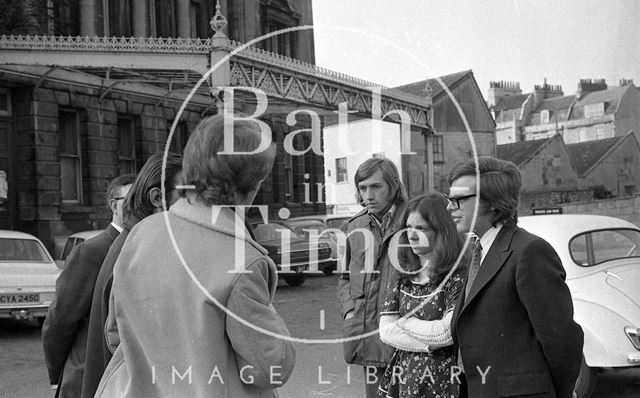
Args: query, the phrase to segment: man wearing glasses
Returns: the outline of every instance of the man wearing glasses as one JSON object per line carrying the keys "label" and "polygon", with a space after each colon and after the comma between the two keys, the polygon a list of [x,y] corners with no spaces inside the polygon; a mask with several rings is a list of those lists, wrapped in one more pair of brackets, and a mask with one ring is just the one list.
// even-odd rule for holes
{"label": "man wearing glasses", "polygon": [[[476,175],[476,164],[473,159],[457,164],[449,174],[450,191],[448,208],[459,232],[470,233],[473,253],[465,288],[460,297],[453,315],[452,332],[455,347],[458,354],[462,397],[531,396],[567,398],[571,397],[582,359],[583,331],[573,320],[573,307],[570,293],[565,283],[565,273],[558,255],[547,242],[517,226],[517,211],[521,181],[520,173],[513,163],[489,157],[478,158],[479,180]],[[476,213],[475,224],[471,224]]]}
{"label": "man wearing glasses", "polygon": [[112,214],[111,223],[103,232],[73,248],[65,263],[64,267],[56,282],[56,297],[50,307],[42,329],[42,341],[51,385],[57,385],[56,397],[79,397],[81,392],[87,343],[88,327],[91,303],[95,284],[100,268],[110,246],[123,229],[123,219],[122,210],[124,200],[135,178],[131,173],[117,177],[110,182],[107,188],[107,205]]}

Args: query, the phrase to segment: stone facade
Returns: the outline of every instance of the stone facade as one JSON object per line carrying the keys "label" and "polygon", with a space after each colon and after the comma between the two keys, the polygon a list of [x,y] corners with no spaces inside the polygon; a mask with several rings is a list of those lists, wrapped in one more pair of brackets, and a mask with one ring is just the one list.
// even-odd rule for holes
{"label": "stone facade", "polygon": [[632,196],[624,198],[618,198],[593,201],[584,201],[576,203],[565,204],[561,205],[564,214],[580,214],[603,215],[624,219],[640,227],[640,193]]}

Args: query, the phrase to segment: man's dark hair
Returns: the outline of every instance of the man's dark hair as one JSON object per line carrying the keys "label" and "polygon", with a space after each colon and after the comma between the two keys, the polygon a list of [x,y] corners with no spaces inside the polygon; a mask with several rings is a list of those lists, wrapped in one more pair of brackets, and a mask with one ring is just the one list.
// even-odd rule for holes
{"label": "man's dark hair", "polygon": [[[126,218],[135,217],[140,220],[154,213],[156,208],[149,197],[148,193],[154,188],[161,188],[162,180],[163,156],[163,152],[151,155],[138,174],[127,196],[123,205],[123,213]],[[168,193],[175,188],[175,177],[181,171],[182,165],[182,160],[181,156],[169,152],[167,157],[164,186],[165,186],[165,201],[168,196]]]}
{"label": "man's dark hair", "polygon": [[389,187],[392,196],[391,203],[397,204],[407,200],[407,195],[404,187],[400,180],[399,173],[394,163],[390,160],[386,158],[369,158],[360,165],[356,171],[354,179],[356,191],[356,200],[364,207],[366,205],[360,194],[358,184],[362,181],[370,177],[380,169],[382,172],[384,181],[386,182]]}
{"label": "man's dark hair", "polygon": [[111,201],[119,196],[119,191],[120,187],[132,184],[134,181],[136,176],[133,174],[125,174],[114,178],[110,181],[107,187],[106,194],[106,203],[107,207],[111,212],[111,207],[110,205]]}
{"label": "man's dark hair", "polygon": [[[479,183],[480,198],[485,200],[493,210],[493,215],[491,221],[492,227],[500,222],[504,224],[517,223],[519,197],[519,193],[521,185],[521,175],[516,165],[511,162],[491,157],[478,157],[478,168],[480,175]],[[476,164],[473,158],[456,164],[449,173],[448,178],[449,186],[460,177],[469,175],[476,176]]]}

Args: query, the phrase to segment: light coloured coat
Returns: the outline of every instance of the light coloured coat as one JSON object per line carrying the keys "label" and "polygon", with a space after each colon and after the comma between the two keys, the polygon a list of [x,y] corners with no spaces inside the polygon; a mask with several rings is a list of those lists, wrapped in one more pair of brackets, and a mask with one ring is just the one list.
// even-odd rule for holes
{"label": "light coloured coat", "polygon": [[287,328],[271,304],[277,283],[276,266],[266,255],[266,251],[250,238],[243,225],[244,239],[236,235],[235,214],[224,207],[217,213],[210,208],[198,204],[193,205],[183,198],[174,204],[168,212],[147,217],[132,229],[114,268],[113,294],[107,328],[112,328],[113,318],[117,326],[117,339],[108,334],[111,344],[119,344],[98,388],[96,397],[273,397],[274,388],[286,382],[294,366],[294,351]]}

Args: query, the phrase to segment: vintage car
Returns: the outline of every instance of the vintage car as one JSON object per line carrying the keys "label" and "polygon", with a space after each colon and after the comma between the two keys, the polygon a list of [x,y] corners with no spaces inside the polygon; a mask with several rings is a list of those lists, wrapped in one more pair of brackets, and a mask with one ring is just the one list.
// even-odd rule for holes
{"label": "vintage car", "polygon": [[40,240],[30,234],[14,231],[0,230],[0,318],[27,319],[36,319],[42,323],[55,296],[55,283],[60,271],[45,247]]}
{"label": "vintage car", "polygon": [[575,391],[579,398],[589,397],[594,391],[599,371],[604,368],[640,367],[640,229],[630,222],[606,216],[588,215],[568,215],[555,215],[529,216],[519,218],[519,226],[547,240],[560,256],[567,275],[566,281],[573,298],[575,321],[580,324],[584,332],[583,361]]}
{"label": "vintage car", "polygon": [[[305,282],[305,272],[319,270],[331,264],[331,248],[327,243],[319,242],[315,245],[307,239],[305,239],[283,224],[278,222],[271,222],[267,223],[250,223],[254,240],[266,249],[270,258],[274,261],[278,269],[279,276],[290,286],[298,286]],[[314,251],[317,256],[314,258]]]}
{"label": "vintage car", "polygon": [[321,270],[327,275],[331,275],[336,270],[337,266],[343,258],[346,247],[344,242],[340,242],[336,235],[335,230],[340,230],[346,234],[347,222],[352,216],[346,215],[313,215],[307,216],[295,217],[281,222],[288,226],[300,235],[304,235],[308,240],[311,236],[310,228],[316,230],[319,237],[318,241],[328,243],[331,248],[331,259],[332,263]]}
{"label": "vintage car", "polygon": [[317,243],[323,242],[331,248],[330,261],[324,263],[323,267],[320,270],[329,277],[336,268],[338,257],[338,253],[337,242],[333,233],[328,232],[326,226],[321,221],[309,219],[307,220],[299,220],[296,218],[281,222],[285,225],[291,229],[299,236],[307,240],[312,241],[314,238]]}
{"label": "vintage car", "polygon": [[60,256],[56,259],[56,263],[60,269],[63,267],[66,260],[72,249],[77,245],[97,235],[104,230],[89,230],[71,234],[67,239],[63,249],[60,254]]}

